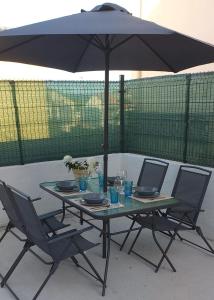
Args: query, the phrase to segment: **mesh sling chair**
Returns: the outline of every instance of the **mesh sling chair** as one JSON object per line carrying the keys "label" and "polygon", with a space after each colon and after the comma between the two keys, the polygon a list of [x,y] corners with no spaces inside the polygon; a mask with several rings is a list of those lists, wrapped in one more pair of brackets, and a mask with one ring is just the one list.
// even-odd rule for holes
{"label": "mesh sling chair", "polygon": [[[23,239],[18,235],[14,232],[11,230],[15,227],[21,231],[22,233],[23,231],[21,225],[20,227],[20,222],[16,212],[13,204],[10,200],[8,196],[8,188],[6,184],[6,183],[1,180],[0,181],[0,199],[2,203],[4,209],[9,219],[9,221],[3,234],[0,239],[0,243],[2,241],[8,232],[10,232],[20,240],[25,242],[25,239]],[[61,210],[56,210],[39,216],[39,217],[46,232],[47,233],[51,233],[55,234],[57,230],[59,230],[69,226],[68,224],[64,224],[61,222],[57,220],[55,216],[61,214],[63,210],[59,209]],[[29,197],[29,200],[30,198],[32,202],[34,202],[41,199],[41,198],[32,199]],[[21,192],[17,190],[17,192],[24,195],[22,192]],[[16,190],[15,188],[12,189]],[[28,196],[25,195],[27,198]]]}
{"label": "mesh sling chair", "polygon": [[[103,284],[103,281],[98,273],[84,252],[98,245],[91,242],[81,236],[80,234],[93,228],[92,226],[79,230],[73,229],[63,233],[52,235],[50,238],[45,231],[32,203],[29,197],[27,197],[10,187],[8,187],[10,200],[13,202],[22,229],[25,234],[27,239],[22,250],[9,270],[1,282],[1,288],[5,285],[24,255],[34,244],[42,250],[52,258],[51,267],[50,271],[33,298],[33,300],[37,298],[52,275],[53,275],[61,261],[68,258],[72,259],[76,266],[81,268]],[[92,273],[80,265],[75,257],[77,254],[81,254],[93,272]]]}
{"label": "mesh sling chair", "polygon": [[[168,257],[167,254],[176,236],[181,240],[184,240],[193,244],[214,254],[214,250],[204,236],[201,229],[197,224],[197,221],[208,184],[211,176],[211,172],[205,169],[186,165],[181,165],[172,192],[172,196],[179,200],[179,205],[173,208],[167,209],[166,212],[156,211],[152,214],[144,217],[139,215],[135,216],[135,221],[141,226],[129,250],[129,254],[132,252],[155,267],[155,272],[158,271],[164,259],[166,259],[173,271],[177,271]],[[152,230],[153,239],[161,252],[162,256],[158,264],[157,265],[133,250],[133,248],[143,228],[145,228]],[[203,240],[207,246],[207,248],[201,246],[181,237],[180,231],[195,230]],[[156,232],[161,232],[169,236],[170,239],[168,244],[164,250],[156,238]]]}
{"label": "mesh sling chair", "polygon": [[[147,186],[156,187],[158,192],[160,192],[163,184],[164,180],[169,164],[169,163],[166,162],[158,159],[146,158],[143,163],[137,184],[139,186]],[[135,218],[131,217],[129,218],[133,220],[129,230],[126,235],[120,247],[120,250],[122,250],[136,222]]]}

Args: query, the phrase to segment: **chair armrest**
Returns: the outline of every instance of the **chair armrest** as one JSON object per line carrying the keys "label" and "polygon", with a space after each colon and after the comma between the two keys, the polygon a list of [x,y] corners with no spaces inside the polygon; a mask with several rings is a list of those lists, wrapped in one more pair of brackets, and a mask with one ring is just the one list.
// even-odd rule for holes
{"label": "chair armrest", "polygon": [[196,207],[194,207],[187,204],[186,205],[184,204],[180,206],[179,205],[172,208],[170,208],[169,213],[189,213],[197,211],[201,211]]}
{"label": "chair armrest", "polygon": [[42,220],[50,218],[61,213],[62,213],[62,209],[58,209],[60,210],[57,210],[47,213],[40,215],[39,214],[39,218],[42,222]]}
{"label": "chair armrest", "polygon": [[40,197],[35,198],[31,199],[32,203],[33,202],[43,199]]}
{"label": "chair armrest", "polygon": [[94,226],[90,226],[88,227],[87,227],[83,229],[79,230],[75,230],[75,229],[59,234],[56,236],[51,237],[48,241],[48,244],[51,244],[59,241],[63,239],[70,238],[75,237],[73,236],[79,235],[84,232],[89,231],[94,228],[92,227]]}

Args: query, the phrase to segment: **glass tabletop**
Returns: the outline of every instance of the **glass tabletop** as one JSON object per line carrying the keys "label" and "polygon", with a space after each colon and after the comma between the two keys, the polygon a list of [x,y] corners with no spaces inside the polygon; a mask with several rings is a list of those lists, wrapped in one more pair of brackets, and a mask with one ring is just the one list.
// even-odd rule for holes
{"label": "glass tabletop", "polygon": [[[76,198],[81,198],[82,194],[81,192],[73,194],[60,193],[55,190],[56,182],[45,182],[40,184],[41,188],[62,200],[68,203],[72,204],[77,208],[98,219],[102,219],[115,218],[120,216],[124,216],[138,213],[147,212],[157,209],[162,209],[174,206],[178,204],[178,200],[170,197],[163,200],[145,203],[125,196],[121,194],[120,197],[120,203],[124,206],[109,209],[109,208],[99,211],[89,211],[82,206],[78,205],[78,202],[72,201]],[[89,179],[88,186],[88,191],[95,192],[101,192],[98,182],[97,178]],[[107,198],[109,199],[109,194],[107,194]]]}

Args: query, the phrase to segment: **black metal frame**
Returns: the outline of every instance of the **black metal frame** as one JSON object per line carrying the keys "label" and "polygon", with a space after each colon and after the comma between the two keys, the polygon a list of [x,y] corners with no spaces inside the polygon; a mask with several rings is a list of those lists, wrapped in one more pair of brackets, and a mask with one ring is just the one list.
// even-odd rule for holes
{"label": "black metal frame", "polygon": [[[133,253],[148,263],[155,267],[155,272],[159,272],[158,271],[164,259],[166,259],[172,270],[175,272],[176,270],[167,255],[168,252],[177,235],[180,241],[185,241],[191,244],[209,252],[214,254],[214,249],[204,236],[202,231],[200,227],[196,225],[199,214],[202,210],[201,211],[201,206],[208,186],[211,175],[211,171],[202,168],[186,165],[181,165],[179,169],[177,177],[173,188],[172,195],[174,197],[176,196],[176,192],[179,182],[182,175],[181,173],[184,168],[187,172],[196,171],[203,172],[206,179],[200,197],[197,207],[187,206],[183,208],[176,207],[167,209],[167,211],[163,213],[159,210],[153,212],[152,216],[143,217],[138,214],[134,219],[132,225],[137,221],[141,226],[127,254]],[[162,254],[160,261],[156,264],[146,258],[133,250],[135,244],[143,228],[147,228],[152,230],[152,235],[155,242]],[[185,230],[195,230],[205,243],[208,248],[206,248],[189,240],[182,237],[179,232]],[[157,239],[156,234],[154,234],[158,231],[166,235],[171,239],[164,250]],[[169,224],[168,228],[163,231],[160,229],[158,229],[158,226],[155,222],[155,217],[160,218],[165,218],[173,223]],[[182,218],[177,218],[172,215],[169,215],[174,212],[178,212],[182,213]],[[148,225],[146,221],[147,217],[151,219],[152,217],[152,225]],[[190,213],[194,213],[193,222],[189,215]]]}
{"label": "black metal frame", "polygon": [[[92,226],[102,233],[103,244],[102,251],[102,255],[105,260],[105,266],[103,284],[102,292],[102,296],[105,296],[107,278],[109,266],[110,254],[110,247],[111,241],[119,245],[116,241],[112,239],[112,236],[122,233],[128,232],[125,230],[119,232],[115,232],[111,233],[110,226],[110,220],[113,218],[124,217],[124,216],[128,217],[127,212],[123,212],[115,213],[114,216],[108,216],[102,217],[93,212],[88,211],[88,210],[81,206],[81,208],[76,202],[72,203],[62,195],[57,194],[53,191],[49,189],[42,184],[40,184],[40,187],[47,192],[55,196],[60,200],[61,200],[65,209],[66,210],[71,213],[75,216],[81,219],[81,221],[86,223]],[[102,221],[102,228],[100,228],[94,224],[89,221],[92,219],[86,219],[83,217],[83,213],[95,220],[96,219]],[[141,210],[137,209],[132,211],[133,215],[141,213],[146,213],[151,210],[147,208]],[[158,206],[159,209],[165,209],[166,205],[163,203],[159,203]],[[80,211],[80,214],[79,214],[68,208],[73,207]],[[167,205],[167,207],[174,207],[176,203],[172,203],[174,204]],[[134,228],[133,231],[137,230],[139,228]]]}
{"label": "black metal frame", "polygon": [[[56,232],[57,229],[52,228],[48,222],[47,221],[48,219],[56,216],[62,213],[62,220],[61,218],[62,227],[58,229],[66,228],[65,227],[69,226],[69,224],[64,224],[62,223],[63,221],[65,216],[64,213],[65,213],[63,207],[62,209],[56,210],[39,216],[41,222],[49,228],[49,233],[51,233],[55,236]],[[16,227],[15,226],[9,217],[9,221],[6,227],[4,232],[0,238],[0,244],[2,241],[9,232],[14,236],[20,241],[22,242],[26,242],[26,238],[21,238],[19,234],[15,233],[12,229]],[[14,187],[7,185],[4,181],[0,180],[0,182],[3,186],[5,189],[5,191],[8,195],[8,189],[12,188],[15,192],[16,191],[25,197],[29,197],[29,198],[31,202],[35,202],[42,199],[41,197],[33,198],[32,198],[20,191]],[[51,263],[45,260],[39,255],[34,251],[31,249],[29,249],[29,253],[30,252],[39,259],[39,260],[48,265]],[[5,210],[4,206],[3,209],[4,210]]]}
{"label": "black metal frame", "polygon": [[[151,158],[145,158],[143,162],[143,163],[140,174],[138,178],[137,186],[138,185],[139,187],[146,165],[146,164],[159,165],[165,167],[162,177],[160,181],[160,182],[159,186],[157,190],[159,193],[161,189],[166,175],[166,173],[168,169],[169,163],[162,160]],[[134,226],[136,222],[134,217],[133,216],[129,216],[129,217],[132,221],[131,225],[122,243],[120,246],[120,251],[122,251],[129,236],[132,231],[136,230],[134,227]]]}
{"label": "black metal frame", "polygon": [[[73,256],[71,256],[72,261],[74,262],[76,266],[81,268],[94,278],[103,284],[105,283],[95,268],[82,249],[79,247],[78,242],[73,239],[72,238],[92,229],[94,227],[90,226],[81,230],[71,230],[67,232],[59,234],[56,234],[51,237],[47,237],[47,244],[53,244],[61,240],[71,238],[69,243],[61,254],[61,260],[60,257],[55,261],[52,256],[53,261],[49,263],[52,265],[49,273],[34,296],[33,300],[37,299],[37,298],[47,283],[50,278],[54,273],[58,267],[60,262],[65,259],[63,257],[65,251],[67,250],[71,243],[75,244],[76,249],[79,249],[77,254],[81,254],[86,262],[89,266],[93,272],[92,273],[79,264],[77,259]],[[30,249],[31,247],[35,245],[31,240],[28,235],[29,231],[29,223],[27,227],[26,226],[27,224],[23,218],[21,213],[13,197],[11,189],[10,192],[10,199],[13,203],[18,216],[23,228],[23,231],[27,237],[23,248],[8,271],[4,276],[1,275],[2,279],[1,284],[2,289],[5,286],[9,288],[10,292],[13,294],[16,299],[19,299],[15,292],[6,284],[8,280],[24,256]],[[27,202],[28,200],[30,205],[32,205],[31,199],[25,196]],[[39,219],[33,206],[32,206],[33,212],[34,210],[35,217]],[[93,244],[96,246],[97,244]]]}

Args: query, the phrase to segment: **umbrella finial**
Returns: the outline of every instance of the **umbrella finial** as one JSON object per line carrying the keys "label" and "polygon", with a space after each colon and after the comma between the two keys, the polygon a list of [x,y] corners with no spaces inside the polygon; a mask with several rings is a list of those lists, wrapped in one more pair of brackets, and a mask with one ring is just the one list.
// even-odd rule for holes
{"label": "umbrella finial", "polygon": [[131,14],[130,12],[129,12],[124,8],[116,4],[112,3],[106,3],[99,5],[95,7],[90,11],[94,12],[107,11],[118,11],[132,15]]}

